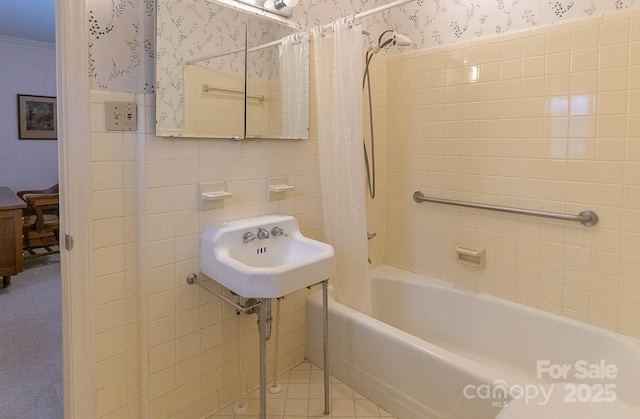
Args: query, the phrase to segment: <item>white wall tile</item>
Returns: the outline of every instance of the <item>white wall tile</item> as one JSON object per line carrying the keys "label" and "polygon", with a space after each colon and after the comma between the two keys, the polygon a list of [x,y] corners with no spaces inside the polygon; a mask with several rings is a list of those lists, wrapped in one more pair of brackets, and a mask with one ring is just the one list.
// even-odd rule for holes
{"label": "white wall tile", "polygon": [[[395,137],[387,139],[387,194],[385,222],[386,247],[385,263],[421,272],[425,269],[446,280],[506,298],[526,304],[619,331],[636,329],[615,314],[618,306],[618,284],[621,276],[632,275],[640,267],[634,258],[623,257],[624,248],[635,249],[636,225],[640,225],[637,202],[635,153],[640,152],[635,140],[635,96],[629,93],[628,80],[633,80],[629,57],[630,20],[621,15],[601,26],[601,20],[586,21],[544,34],[513,34],[507,43],[486,39],[479,45],[466,46],[461,55],[482,66],[478,80],[456,76],[457,61],[436,48],[425,50],[413,72],[413,80],[426,80],[426,110],[407,115],[403,108],[417,105],[403,96],[400,72],[413,63],[412,58],[395,58],[387,64],[388,81],[387,128],[393,127]],[[487,214],[488,223],[482,224],[464,210],[448,209],[449,214],[461,216],[447,218],[444,237],[433,224],[417,231],[424,211],[406,198],[415,190],[428,188],[428,195],[542,209],[570,213],[590,208],[598,212],[602,221],[593,229],[543,221],[518,221],[518,230],[505,228],[508,218],[495,214]],[[437,248],[422,245],[435,238],[482,244],[488,249],[488,265],[505,274],[487,282],[488,269],[475,273],[455,268],[455,261],[441,257]],[[423,142],[427,148],[408,148],[407,144]],[[497,243],[489,239],[498,231],[502,237]],[[473,139],[457,149],[461,137]],[[461,96],[451,88],[461,82]],[[406,236],[410,231],[418,238],[415,243]],[[463,117],[459,128],[449,123]],[[619,309],[631,314],[634,305]],[[424,156],[427,164],[415,164]],[[631,290],[634,282],[624,283]],[[586,267],[583,260],[592,260]]]}

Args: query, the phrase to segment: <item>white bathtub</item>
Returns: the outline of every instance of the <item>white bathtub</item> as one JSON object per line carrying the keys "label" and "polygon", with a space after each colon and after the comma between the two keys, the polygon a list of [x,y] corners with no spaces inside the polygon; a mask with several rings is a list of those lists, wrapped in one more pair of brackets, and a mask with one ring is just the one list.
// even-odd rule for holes
{"label": "white bathtub", "polygon": [[[330,370],[332,374],[400,418],[494,418],[507,405],[500,417],[508,417],[509,408],[522,414],[520,405],[550,409],[560,415],[558,409],[585,408],[597,418],[597,412],[618,412],[618,418],[640,409],[640,341],[579,322],[483,294],[455,287],[448,283],[387,266],[371,269],[372,299],[372,318],[329,299]],[[321,291],[308,296],[307,313],[307,359],[322,366],[322,328]],[[600,377],[580,378],[585,370]],[[549,376],[562,368],[557,380]]]}

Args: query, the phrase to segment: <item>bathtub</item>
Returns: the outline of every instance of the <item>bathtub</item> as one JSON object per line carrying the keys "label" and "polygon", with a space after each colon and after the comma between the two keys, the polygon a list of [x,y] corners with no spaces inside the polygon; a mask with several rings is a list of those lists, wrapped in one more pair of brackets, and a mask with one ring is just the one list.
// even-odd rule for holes
{"label": "bathtub", "polygon": [[[578,408],[574,417],[585,417],[579,409],[586,409],[597,417],[597,411],[618,412],[616,417],[635,417],[640,410],[640,341],[629,337],[481,293],[463,289],[442,281],[383,265],[371,270],[372,317],[335,302],[330,289],[329,306],[329,354],[331,374],[399,418],[471,418],[522,417],[523,407],[538,412],[542,409],[553,409],[541,414],[556,416],[571,417],[571,409]],[[322,304],[321,291],[310,295],[307,302],[306,355],[311,362],[322,366]],[[509,409],[519,413],[510,416]]]}

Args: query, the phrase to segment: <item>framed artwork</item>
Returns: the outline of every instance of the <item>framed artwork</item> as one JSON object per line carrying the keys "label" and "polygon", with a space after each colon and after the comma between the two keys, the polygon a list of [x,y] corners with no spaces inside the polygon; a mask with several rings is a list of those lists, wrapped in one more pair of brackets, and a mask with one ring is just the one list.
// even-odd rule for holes
{"label": "framed artwork", "polygon": [[19,139],[50,140],[57,140],[57,116],[56,97],[24,95],[17,95],[18,101],[18,105]]}

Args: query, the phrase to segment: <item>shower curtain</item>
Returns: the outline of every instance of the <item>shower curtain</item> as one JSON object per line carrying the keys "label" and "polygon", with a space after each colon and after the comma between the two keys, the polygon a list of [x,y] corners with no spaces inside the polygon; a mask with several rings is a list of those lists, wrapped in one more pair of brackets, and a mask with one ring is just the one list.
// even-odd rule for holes
{"label": "shower curtain", "polygon": [[334,22],[331,29],[324,32],[321,27],[313,30],[313,41],[320,167],[324,229],[326,239],[335,248],[336,274],[333,280],[335,298],[338,302],[370,315],[370,289],[368,277],[365,182],[364,175],[364,156],[362,142],[362,56],[363,52],[362,27],[350,17]]}
{"label": "shower curtain", "polygon": [[308,92],[309,80],[309,71],[299,71],[309,66],[309,32],[300,32],[283,38],[280,48],[279,61],[282,109],[282,138],[308,138],[308,105],[305,101],[308,97],[301,92]]}

